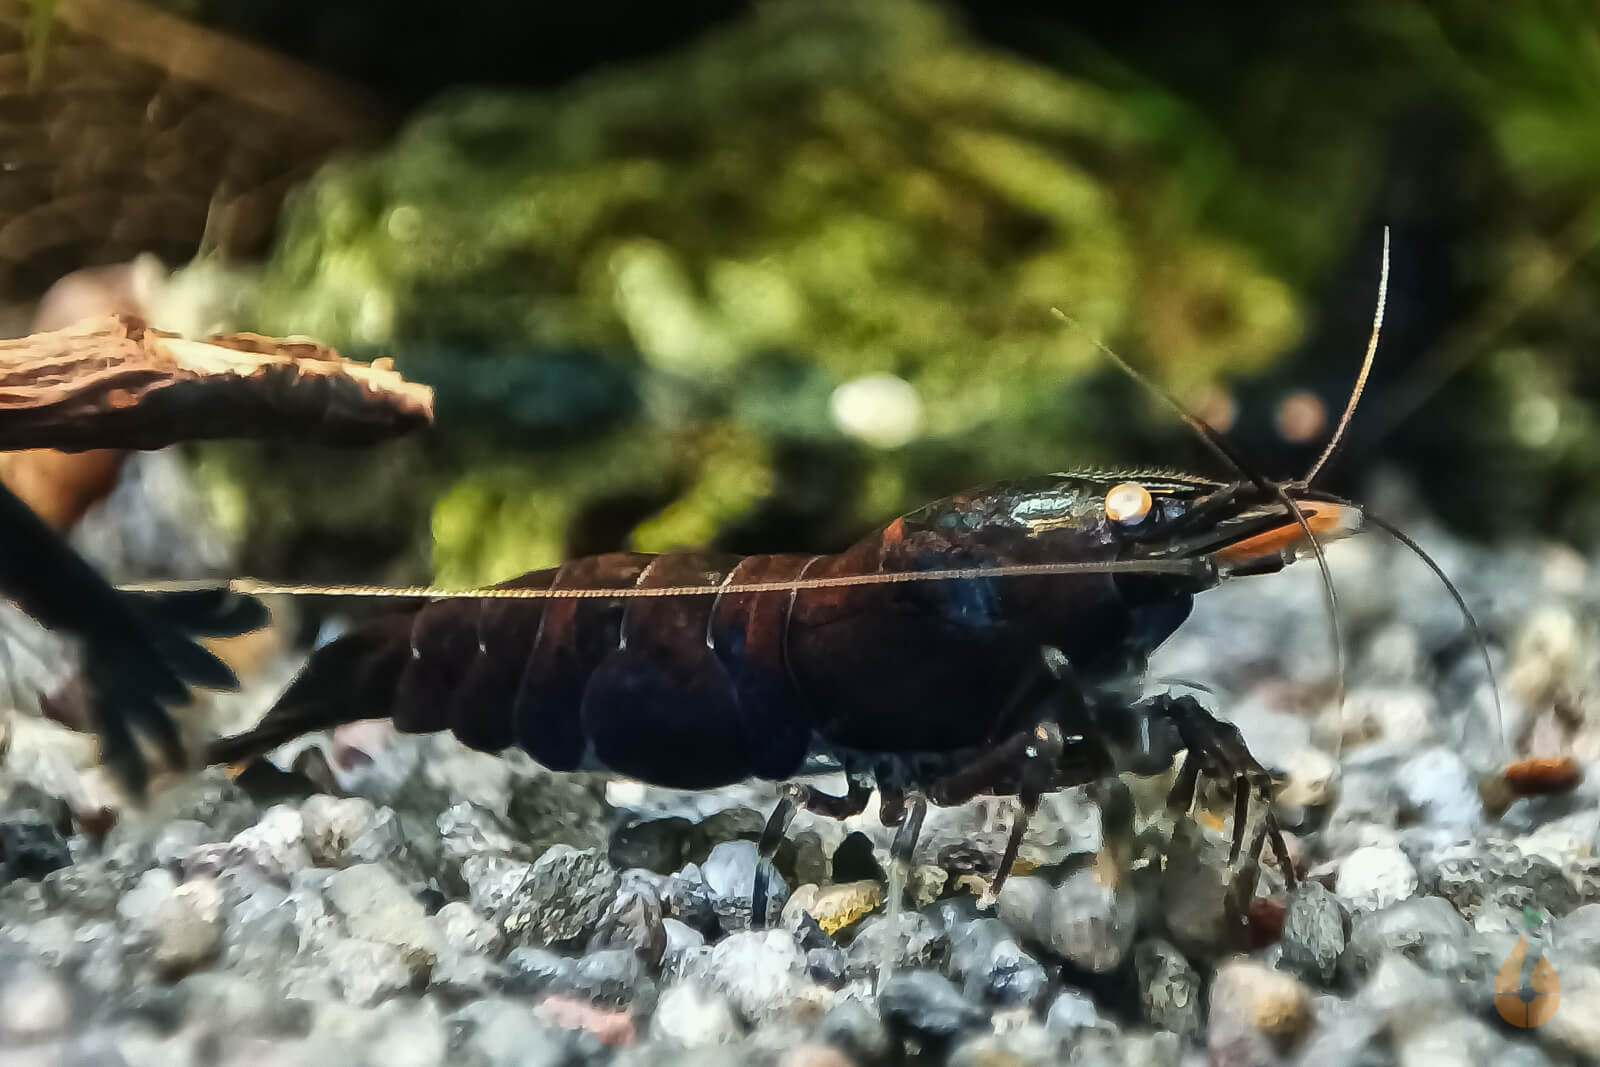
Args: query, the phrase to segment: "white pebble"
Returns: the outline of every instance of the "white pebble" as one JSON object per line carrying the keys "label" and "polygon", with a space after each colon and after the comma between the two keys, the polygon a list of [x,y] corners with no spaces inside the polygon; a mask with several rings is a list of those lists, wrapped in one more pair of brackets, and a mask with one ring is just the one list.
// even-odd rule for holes
{"label": "white pebble", "polygon": [[1355,850],[1340,863],[1337,869],[1335,891],[1356,911],[1376,911],[1413,896],[1418,886],[1418,874],[1403,850],[1393,846],[1366,846]]}

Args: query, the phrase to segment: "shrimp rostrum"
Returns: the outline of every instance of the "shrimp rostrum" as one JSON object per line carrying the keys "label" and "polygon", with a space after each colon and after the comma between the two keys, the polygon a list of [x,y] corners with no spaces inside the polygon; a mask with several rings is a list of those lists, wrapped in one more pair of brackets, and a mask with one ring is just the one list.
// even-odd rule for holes
{"label": "shrimp rostrum", "polygon": [[[1339,435],[1307,478],[1279,483],[1249,474],[1218,436],[1189,418],[1240,475],[1235,482],[1161,473],[1069,473],[998,484],[951,496],[895,519],[839,554],[730,556],[710,551],[605,554],[524,575],[493,589],[420,598],[409,607],[364,623],[312,654],[300,675],[256,728],[214,743],[209,762],[240,762],[304,734],[360,719],[388,717],[404,732],[450,731],[471,748],[492,752],[518,746],[551,771],[607,771],[663,787],[706,789],[754,778],[787,783],[822,764],[842,769],[849,788],[840,796],[789,783],[764,835],[764,851],[775,847],[796,805],[839,818],[862,812],[876,787],[884,822],[897,826],[895,858],[908,858],[927,804],[956,805],[981,795],[1016,796],[1021,804],[995,878],[1004,879],[1029,815],[1043,794],[1125,771],[1164,772],[1180,749],[1188,753],[1173,789],[1173,807],[1188,810],[1201,774],[1234,793],[1233,857],[1238,859],[1251,821],[1251,856],[1269,840],[1286,879],[1295,877],[1270,807],[1271,779],[1237,733],[1187,695],[1139,696],[1146,660],[1188,617],[1194,596],[1232,577],[1266,574],[1313,554],[1327,577],[1320,544],[1354,533],[1369,517],[1358,506],[1310,487]],[[309,586],[300,592],[379,592]],[[1263,801],[1264,815],[1248,820],[1251,801]]]}

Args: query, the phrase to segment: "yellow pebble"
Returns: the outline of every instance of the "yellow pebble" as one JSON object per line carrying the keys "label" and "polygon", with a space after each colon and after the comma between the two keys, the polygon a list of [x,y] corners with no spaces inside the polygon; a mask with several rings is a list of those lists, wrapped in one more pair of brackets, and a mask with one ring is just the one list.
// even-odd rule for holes
{"label": "yellow pebble", "polygon": [[820,892],[812,906],[811,913],[823,931],[832,936],[849,927],[880,907],[884,900],[884,887],[876,881],[864,880],[830,886]]}

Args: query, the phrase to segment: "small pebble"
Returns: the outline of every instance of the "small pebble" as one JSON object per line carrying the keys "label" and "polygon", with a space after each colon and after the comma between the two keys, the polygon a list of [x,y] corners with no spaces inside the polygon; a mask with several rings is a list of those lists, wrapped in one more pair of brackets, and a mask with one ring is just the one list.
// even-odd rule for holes
{"label": "small pebble", "polygon": [[885,1023],[892,1033],[916,1037],[926,1042],[944,1044],[987,1025],[987,1015],[965,999],[949,980],[932,971],[914,971],[897,975],[887,982],[878,997],[879,1008]]}
{"label": "small pebble", "polygon": [[661,901],[652,887],[635,882],[624,884],[601,917],[589,942],[589,951],[611,948],[624,949],[632,952],[646,965],[653,968],[660,964],[667,942]]}
{"label": "small pebble", "polygon": [[1413,895],[1418,888],[1418,875],[1407,855],[1396,846],[1368,846],[1354,850],[1337,867],[1335,891],[1356,911],[1378,911]]}
{"label": "small pebble", "polygon": [[1046,1024],[1053,1032],[1070,1037],[1080,1031],[1103,1025],[1094,1001],[1088,994],[1076,989],[1067,988],[1061,991],[1052,1001],[1046,1015]]}
{"label": "small pebble", "polygon": [[685,981],[673,984],[660,997],[650,1024],[651,1036],[682,1048],[692,1049],[731,1043],[739,1038],[742,1029],[728,998],[697,983]]}
{"label": "small pebble", "polygon": [[0,819],[0,882],[11,879],[27,879],[37,881],[54,871],[68,866],[73,860],[66,843],[50,819],[37,811],[25,810]]}
{"label": "small pebble", "polygon": [[1347,945],[1350,931],[1349,914],[1336,896],[1319,883],[1310,881],[1299,885],[1290,896],[1281,937],[1283,966],[1306,981],[1326,986],[1333,982],[1341,955]]}
{"label": "small pebble", "polygon": [[1039,930],[1040,940],[1056,953],[1082,969],[1097,973],[1108,973],[1120,967],[1132,946],[1137,928],[1138,911],[1135,899],[1130,894],[1102,885],[1090,870],[1074,871],[1049,895],[1046,916]]}
{"label": "small pebble", "polygon": [[544,997],[534,1008],[534,1014],[541,1019],[563,1029],[580,1030],[593,1036],[603,1047],[616,1048],[632,1044],[636,1038],[636,1030],[631,1012],[624,1009],[607,1009],[598,1007],[578,998],[554,994]]}
{"label": "small pebble", "polygon": [[209,962],[220,950],[222,933],[223,895],[216,882],[208,878],[197,878],[175,887],[160,904],[152,917],[152,959],[158,971],[168,976],[181,976]]}
{"label": "small pebble", "polygon": [[838,1049],[828,1045],[806,1044],[787,1049],[781,1053],[776,1061],[775,1067],[854,1067],[849,1058]]}
{"label": "small pebble", "polygon": [[325,892],[333,912],[340,917],[352,937],[397,948],[415,972],[422,975],[433,965],[443,945],[437,926],[430,922],[422,905],[394,877],[386,867],[376,864],[359,864],[333,873],[327,880]]}
{"label": "small pebble", "polygon": [[755,841],[735,840],[718,843],[699,867],[722,929],[729,931],[752,929],[751,913],[758,866],[766,867],[766,912],[758,926],[769,927],[779,924],[789,893],[789,887],[772,865],[760,859]]}
{"label": "small pebble", "polygon": [[286,805],[277,805],[268,809],[257,823],[240,831],[229,841],[229,853],[240,861],[248,863],[268,876],[285,882],[295,873],[313,866],[311,855],[305,844],[303,820],[299,811]]}
{"label": "small pebble", "polygon": [[848,948],[847,976],[854,978],[874,977],[885,964],[895,970],[918,969],[942,969],[948,959],[950,946],[948,936],[940,925],[923,913],[904,911],[893,917],[886,915],[876,916],[861,924]]}
{"label": "small pebble", "polygon": [[804,988],[810,985],[805,976],[806,957],[790,934],[781,930],[731,933],[711,949],[706,976],[714,986],[726,995],[736,1010],[746,1019],[756,1021],[781,1016],[805,999]]}
{"label": "small pebble", "polygon": [[1400,764],[1395,781],[1400,800],[1400,815],[1403,820],[1453,828],[1472,828],[1483,821],[1483,803],[1474,773],[1454,749],[1441,746],[1424,750]]}
{"label": "small pebble", "polygon": [[459,952],[476,953],[497,956],[503,947],[503,938],[500,929],[485,919],[465,901],[452,901],[445,904],[432,918],[445,945]]}
{"label": "small pebble", "polygon": [[599,850],[579,850],[563,845],[553,845],[527,871],[526,878],[496,910],[496,919],[508,938],[518,944],[545,945],[573,942],[592,933],[611,904],[621,882],[618,874]]}
{"label": "small pebble", "polygon": [[1199,1033],[1201,1024],[1200,976],[1177,949],[1169,943],[1157,938],[1139,943],[1134,953],[1134,963],[1145,1020],[1153,1027],[1186,1037]]}
{"label": "small pebble", "polygon": [[884,1061],[890,1056],[892,1039],[873,1002],[850,998],[839,998],[827,1012],[818,1028],[818,1037],[843,1051],[860,1064],[876,1064]]}
{"label": "small pebble", "polygon": [[821,928],[831,936],[851,927],[882,906],[884,899],[884,887],[875,881],[859,881],[829,886],[817,893],[814,900],[806,909],[816,920]]}
{"label": "small pebble", "polygon": [[1209,1032],[1214,1036],[1231,1034],[1243,1029],[1258,1031],[1283,1045],[1303,1034],[1311,1021],[1311,1000],[1309,991],[1293,976],[1248,959],[1235,958],[1222,964],[1213,978],[1210,991]]}
{"label": "small pebble", "polygon": [[0,981],[0,1039],[0,1047],[25,1045],[64,1034],[72,1024],[74,1015],[72,994],[66,983],[41,968],[26,966],[15,970]]}

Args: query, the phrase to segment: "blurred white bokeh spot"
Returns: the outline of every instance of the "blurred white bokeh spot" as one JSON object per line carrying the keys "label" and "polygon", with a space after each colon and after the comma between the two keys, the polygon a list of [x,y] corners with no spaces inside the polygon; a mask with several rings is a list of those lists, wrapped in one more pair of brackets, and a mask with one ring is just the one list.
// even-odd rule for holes
{"label": "blurred white bokeh spot", "polygon": [[922,421],[922,403],[914,387],[903,379],[891,374],[875,374],[854,379],[837,387],[831,395],[830,406],[832,417],[841,432],[878,448],[896,448],[912,440],[920,433]]}

